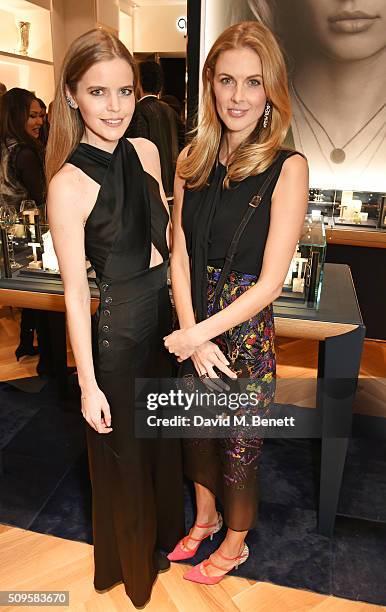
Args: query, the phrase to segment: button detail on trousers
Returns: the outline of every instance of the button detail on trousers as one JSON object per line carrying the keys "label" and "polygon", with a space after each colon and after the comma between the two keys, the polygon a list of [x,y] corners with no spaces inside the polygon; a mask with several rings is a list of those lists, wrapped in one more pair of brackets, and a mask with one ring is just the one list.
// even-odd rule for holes
{"label": "button detail on trousers", "polygon": [[114,301],[113,300],[111,296],[107,296],[109,297],[106,297],[105,302],[106,304],[110,304]]}
{"label": "button detail on trousers", "polygon": [[107,340],[105,338],[102,342],[102,346],[106,348],[108,348],[110,344],[111,343]]}
{"label": "button detail on trousers", "polygon": [[111,315],[111,311],[108,309],[104,309],[103,312],[104,316],[109,317]]}
{"label": "button detail on trousers", "polygon": [[110,331],[110,327],[107,325],[103,325],[102,327],[102,331],[106,333]]}
{"label": "button detail on trousers", "polygon": [[109,289],[109,285],[106,283],[102,283],[101,285],[101,289],[104,293],[105,292]]}

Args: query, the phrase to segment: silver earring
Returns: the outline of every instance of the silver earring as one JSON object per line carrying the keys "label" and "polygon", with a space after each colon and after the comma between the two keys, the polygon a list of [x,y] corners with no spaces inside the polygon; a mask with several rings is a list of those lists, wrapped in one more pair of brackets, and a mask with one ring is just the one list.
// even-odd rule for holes
{"label": "silver earring", "polygon": [[266,128],[268,124],[270,112],[271,112],[271,106],[269,102],[267,100],[264,112],[263,128]]}
{"label": "silver earring", "polygon": [[77,107],[76,103],[68,96],[66,96],[66,101],[69,107],[73,109],[76,109]]}

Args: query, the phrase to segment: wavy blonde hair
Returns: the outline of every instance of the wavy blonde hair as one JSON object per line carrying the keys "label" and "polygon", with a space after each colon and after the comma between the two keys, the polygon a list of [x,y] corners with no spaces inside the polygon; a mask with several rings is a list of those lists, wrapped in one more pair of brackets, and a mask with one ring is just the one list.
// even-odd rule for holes
{"label": "wavy blonde hair", "polygon": [[186,158],[180,161],[178,168],[179,175],[186,180],[187,187],[194,189],[201,189],[207,184],[210,173],[216,161],[223,132],[222,123],[217,112],[213,84],[216,62],[222,52],[233,49],[249,48],[256,52],[261,60],[263,83],[267,99],[271,105],[271,111],[267,127],[263,128],[263,116],[258,122],[256,127],[247,139],[239,145],[232,155],[224,183],[225,188],[229,188],[231,181],[240,181],[251,175],[261,173],[269,167],[283,143],[290,125],[291,114],[285,62],[279,46],[272,32],[264,25],[255,21],[248,21],[232,25],[220,35],[210,50],[205,62],[202,73],[203,86],[199,121]]}
{"label": "wavy blonde hair", "polygon": [[80,36],[73,42],[68,50],[63,63],[59,80],[57,86],[52,108],[52,118],[46,152],[46,175],[48,183],[64,164],[79,143],[84,133],[84,123],[79,110],[70,108],[66,100],[66,86],[72,94],[76,94],[77,84],[83,76],[95,63],[119,58],[125,60],[133,70],[135,94],[137,93],[138,83],[138,71],[134,58],[122,42],[111,33],[102,29],[94,29]]}

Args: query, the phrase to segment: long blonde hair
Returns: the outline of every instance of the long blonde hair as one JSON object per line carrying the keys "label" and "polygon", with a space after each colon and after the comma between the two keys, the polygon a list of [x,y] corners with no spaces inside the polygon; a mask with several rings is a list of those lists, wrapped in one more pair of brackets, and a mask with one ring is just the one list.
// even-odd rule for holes
{"label": "long blonde hair", "polygon": [[134,89],[138,88],[138,75],[137,66],[134,59],[123,43],[112,34],[102,29],[94,29],[80,36],[73,42],[68,50],[63,63],[59,80],[57,86],[52,108],[52,118],[46,152],[46,170],[47,184],[60,169],[79,143],[84,133],[84,123],[79,110],[70,108],[66,100],[66,85],[71,93],[76,94],[77,84],[88,69],[98,62],[119,58],[124,60],[132,67],[134,78]]}
{"label": "long blonde hair", "polygon": [[215,97],[213,90],[213,81],[217,59],[222,52],[231,49],[249,48],[256,52],[261,60],[264,86],[267,99],[272,107],[267,128],[262,127],[262,117],[249,137],[240,144],[232,156],[224,183],[224,187],[229,187],[231,181],[240,181],[250,175],[255,175],[262,172],[268,168],[285,139],[290,124],[291,114],[286,69],[284,59],[276,39],[269,29],[262,24],[255,21],[246,21],[232,26],[223,32],[214,43],[206,59],[202,73],[203,86],[199,121],[187,157],[178,164],[178,174],[185,180],[188,187],[192,189],[201,189],[207,184],[210,173],[216,161],[223,132],[223,127],[217,112]]}

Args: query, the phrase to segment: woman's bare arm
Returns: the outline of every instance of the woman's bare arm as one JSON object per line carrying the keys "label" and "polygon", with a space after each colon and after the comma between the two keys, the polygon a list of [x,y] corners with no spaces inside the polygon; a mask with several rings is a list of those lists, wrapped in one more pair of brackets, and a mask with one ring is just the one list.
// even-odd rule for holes
{"label": "woman's bare arm", "polygon": [[95,376],[92,355],[90,305],[90,295],[85,262],[84,235],[84,225],[90,210],[89,197],[92,186],[90,182],[82,179],[80,171],[70,166],[65,166],[50,182],[47,201],[49,224],[64,286],[64,292],[68,327],[73,352],[77,366],[78,378],[82,393],[82,403],[85,419],[100,433],[109,433],[111,421],[110,411],[106,399],[98,387]]}
{"label": "woman's bare arm", "polygon": [[178,167],[180,162],[186,158],[189,149],[187,146],[179,155],[177,162],[177,169],[174,184],[173,214],[172,218],[173,236],[173,246],[171,258],[171,276],[173,296],[179,322],[181,328],[192,327],[195,323],[195,317],[192,303],[190,267],[189,256],[187,252],[186,245],[185,236],[182,225],[182,209],[184,194],[184,189],[185,181],[178,175]]}

